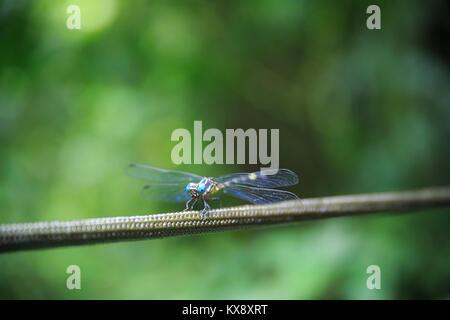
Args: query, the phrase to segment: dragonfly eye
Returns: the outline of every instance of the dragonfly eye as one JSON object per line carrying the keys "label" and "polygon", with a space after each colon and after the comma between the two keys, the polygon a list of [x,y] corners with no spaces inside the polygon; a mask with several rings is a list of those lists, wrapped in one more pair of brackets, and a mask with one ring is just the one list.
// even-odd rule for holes
{"label": "dragonfly eye", "polygon": [[186,192],[189,193],[190,193],[191,188],[193,185],[193,183],[189,183],[186,187]]}
{"label": "dragonfly eye", "polygon": [[200,193],[204,193],[206,188],[205,186],[206,185],[202,183],[198,185],[198,192]]}

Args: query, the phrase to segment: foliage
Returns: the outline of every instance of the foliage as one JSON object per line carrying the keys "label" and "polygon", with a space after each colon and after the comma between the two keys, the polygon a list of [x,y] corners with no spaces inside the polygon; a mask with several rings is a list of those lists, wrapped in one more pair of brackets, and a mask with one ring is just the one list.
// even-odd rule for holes
{"label": "foliage", "polygon": [[[368,30],[365,24],[368,1],[184,1],[0,1],[0,223],[76,219],[164,212],[181,208],[143,200],[139,194],[142,183],[125,176],[124,167],[133,162],[189,171],[208,176],[257,170],[260,166],[228,165],[185,165],[177,167],[170,162],[171,132],[177,128],[192,129],[194,120],[202,120],[204,128],[280,128],[280,166],[298,172],[301,184],[291,190],[303,197],[396,190],[448,184],[450,156],[448,141],[450,135],[449,36],[448,4],[443,1],[381,1],[382,30]],[[204,298],[294,299],[303,298],[449,298],[449,210],[438,210],[411,215],[362,217],[312,222],[290,227],[146,241],[6,254],[0,256],[0,298],[123,298],[127,299]],[[82,290],[67,291],[65,269],[73,263],[82,267]],[[382,290],[366,289],[366,267],[373,264],[381,266]],[[78,4],[82,12],[82,30],[66,29],[67,5]]]}

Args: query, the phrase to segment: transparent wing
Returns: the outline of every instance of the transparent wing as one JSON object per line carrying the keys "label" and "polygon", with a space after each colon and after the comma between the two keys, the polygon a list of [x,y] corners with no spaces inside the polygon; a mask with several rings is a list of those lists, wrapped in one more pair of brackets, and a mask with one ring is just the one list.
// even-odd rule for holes
{"label": "transparent wing", "polygon": [[298,178],[296,174],[290,170],[286,169],[280,169],[278,170],[267,170],[262,173],[260,171],[252,173],[241,173],[225,175],[215,179],[218,183],[226,185],[237,184],[242,184],[256,187],[269,188],[273,188],[294,185],[298,183]]}
{"label": "transparent wing", "polygon": [[154,201],[169,202],[185,202],[191,199],[190,194],[186,192],[186,185],[182,184],[152,184],[144,186],[142,192],[142,196],[146,199]]}
{"label": "transparent wing", "polygon": [[286,191],[282,190],[263,188],[258,188],[241,185],[232,184],[231,186],[223,188],[223,192],[250,202],[256,204],[264,204],[276,202],[286,200],[291,200],[298,199],[298,196],[291,192]]}
{"label": "transparent wing", "polygon": [[189,173],[180,171],[172,170],[166,170],[140,164],[130,164],[127,169],[127,174],[133,177],[148,180],[153,182],[176,183],[196,181],[201,181],[202,177]]}

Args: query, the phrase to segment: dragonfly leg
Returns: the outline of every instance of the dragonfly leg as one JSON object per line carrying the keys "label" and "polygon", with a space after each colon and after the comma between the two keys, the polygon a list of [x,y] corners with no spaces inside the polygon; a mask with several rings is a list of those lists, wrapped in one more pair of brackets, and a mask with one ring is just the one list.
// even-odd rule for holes
{"label": "dragonfly leg", "polygon": [[186,206],[184,210],[185,211],[187,211],[189,209],[190,203],[192,200],[191,198],[190,201],[189,199],[186,203]]}
{"label": "dragonfly leg", "polygon": [[203,199],[204,207],[204,208],[201,212],[201,214],[204,220],[205,219],[207,218],[209,214],[208,213],[211,208],[208,203],[207,203],[205,199]]}
{"label": "dragonfly leg", "polygon": [[198,202],[198,198],[195,198],[190,208],[188,209],[192,210],[197,202]]}
{"label": "dragonfly leg", "polygon": [[197,200],[193,198],[189,200],[186,203],[186,208],[183,210],[186,211],[192,209],[192,208],[195,204],[198,201],[194,201],[192,200]]}

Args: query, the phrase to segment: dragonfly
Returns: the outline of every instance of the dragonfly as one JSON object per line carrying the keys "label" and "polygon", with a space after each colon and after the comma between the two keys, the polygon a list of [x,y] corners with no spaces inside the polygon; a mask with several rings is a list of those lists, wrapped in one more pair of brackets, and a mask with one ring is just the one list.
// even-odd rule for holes
{"label": "dragonfly", "polygon": [[132,177],[148,180],[149,184],[145,185],[142,190],[143,197],[149,200],[167,202],[185,202],[186,206],[184,210],[192,210],[198,202],[203,202],[202,217],[206,218],[211,208],[207,201],[220,200],[218,197],[214,197],[219,191],[255,204],[264,204],[287,200],[299,199],[297,195],[288,191],[276,189],[275,188],[294,185],[298,183],[298,177],[294,172],[288,169],[271,169],[250,173],[237,173],[225,175],[216,178],[210,177],[204,177],[190,173],[174,170],[167,170],[140,164],[130,164],[127,169],[127,173]]}

